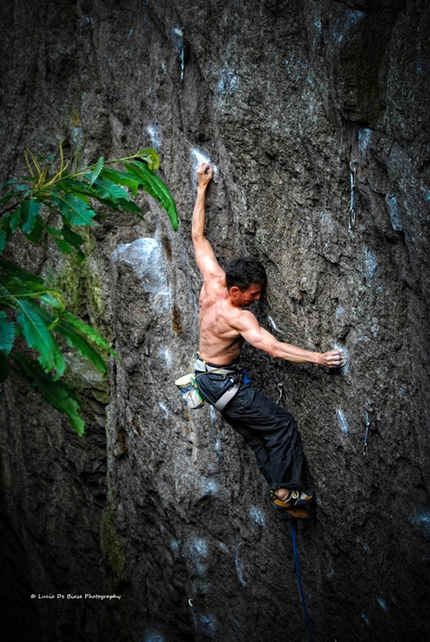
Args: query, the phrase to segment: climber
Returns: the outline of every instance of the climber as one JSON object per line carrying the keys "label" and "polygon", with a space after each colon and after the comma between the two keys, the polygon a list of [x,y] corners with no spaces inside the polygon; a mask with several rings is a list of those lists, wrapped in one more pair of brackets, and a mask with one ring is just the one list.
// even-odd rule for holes
{"label": "climber", "polygon": [[247,257],[232,260],[225,271],[220,267],[210,244],[204,235],[206,191],[213,177],[213,167],[206,163],[199,163],[196,170],[198,186],[192,221],[192,237],[197,264],[204,281],[200,296],[200,341],[194,372],[199,390],[203,399],[220,410],[223,417],[243,438],[253,451],[259,468],[269,485],[271,498],[275,506],[293,517],[306,517],[314,499],[314,491],[304,491],[301,487],[303,460],[302,446],[294,417],[285,409],[271,401],[253,388],[237,365],[244,341],[274,357],[297,363],[311,363],[337,369],[345,365],[345,356],[339,349],[323,353],[307,351],[280,341],[260,326],[253,313],[245,308],[263,296],[267,278],[263,265],[253,258]]}

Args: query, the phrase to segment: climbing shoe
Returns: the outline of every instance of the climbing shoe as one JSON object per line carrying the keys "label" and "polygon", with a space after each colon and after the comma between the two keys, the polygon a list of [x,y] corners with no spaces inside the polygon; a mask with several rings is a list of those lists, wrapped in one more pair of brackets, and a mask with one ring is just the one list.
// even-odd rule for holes
{"label": "climbing shoe", "polygon": [[287,497],[282,500],[276,495],[275,491],[269,491],[276,508],[286,509],[299,508],[309,508],[313,503],[315,499],[315,494],[314,490],[302,491],[295,489],[290,489]]}
{"label": "climbing shoe", "polygon": [[288,521],[294,519],[307,520],[312,519],[313,515],[313,511],[310,511],[303,508],[294,508],[290,509],[284,509],[279,511],[280,519]]}

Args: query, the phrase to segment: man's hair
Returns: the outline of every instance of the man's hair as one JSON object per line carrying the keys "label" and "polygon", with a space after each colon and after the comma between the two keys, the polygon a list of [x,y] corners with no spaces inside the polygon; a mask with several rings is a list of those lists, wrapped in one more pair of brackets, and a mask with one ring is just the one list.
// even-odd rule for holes
{"label": "man's hair", "polygon": [[261,285],[263,294],[267,283],[267,277],[265,269],[261,263],[252,257],[242,257],[232,260],[228,265],[226,271],[226,282],[228,290],[233,286],[237,286],[242,291],[246,290],[253,284]]}

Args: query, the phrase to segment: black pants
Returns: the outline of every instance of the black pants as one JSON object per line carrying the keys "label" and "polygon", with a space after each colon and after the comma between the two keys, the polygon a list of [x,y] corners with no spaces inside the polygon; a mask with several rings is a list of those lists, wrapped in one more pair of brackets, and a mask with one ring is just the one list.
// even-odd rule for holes
{"label": "black pants", "polygon": [[[224,419],[240,434],[253,451],[259,468],[273,491],[281,488],[296,488],[300,486],[303,464],[303,454],[300,438],[294,417],[286,410],[268,399],[249,385],[242,383],[237,394],[221,413]],[[232,380],[237,381],[239,377],[235,374],[226,376],[214,373],[207,373],[197,375],[196,379],[202,398],[213,405],[232,384]]]}

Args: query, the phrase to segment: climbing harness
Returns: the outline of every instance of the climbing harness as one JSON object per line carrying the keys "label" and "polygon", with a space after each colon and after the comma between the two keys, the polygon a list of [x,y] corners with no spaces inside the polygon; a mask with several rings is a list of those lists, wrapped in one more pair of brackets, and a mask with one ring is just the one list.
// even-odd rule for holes
{"label": "climbing harness", "polygon": [[235,396],[238,391],[240,386],[240,382],[233,383],[235,382],[232,378],[231,380],[233,384],[218,400],[214,405],[215,408],[221,412],[225,407]]}
{"label": "climbing harness", "polygon": [[295,528],[294,524],[294,520],[291,520],[290,523],[291,534],[292,540],[296,574],[299,592],[301,600],[304,615],[308,636],[309,642],[313,642],[310,624],[303,590],[302,586],[298,555],[297,548]]}
{"label": "climbing harness", "polygon": [[[231,366],[221,367],[209,364],[197,355],[195,366],[195,378],[207,374],[217,374],[223,376],[225,378],[229,377],[232,385],[224,392],[214,405],[215,408],[221,412],[226,406],[235,396],[239,390],[242,380],[242,371],[238,369],[237,365],[234,362]],[[234,380],[233,375],[238,377],[237,381]]]}
{"label": "climbing harness", "polygon": [[354,231],[356,221],[355,206],[356,181],[356,177],[358,166],[358,159],[354,159],[349,162],[350,174],[350,178],[351,194],[349,214],[349,227],[350,231]]}
{"label": "climbing harness", "polygon": [[[214,405],[215,408],[221,412],[226,406],[236,395],[242,382],[246,383],[250,382],[245,371],[239,370],[235,364],[225,367],[212,366],[206,362],[197,355],[194,372],[183,376],[176,380],[175,383],[178,387],[183,400],[186,406],[191,409],[197,409],[202,407],[205,403],[200,394],[196,381],[197,377],[207,374],[218,374],[225,378],[229,377],[232,385],[224,392]],[[234,380],[233,375],[238,377],[237,381]]]}

